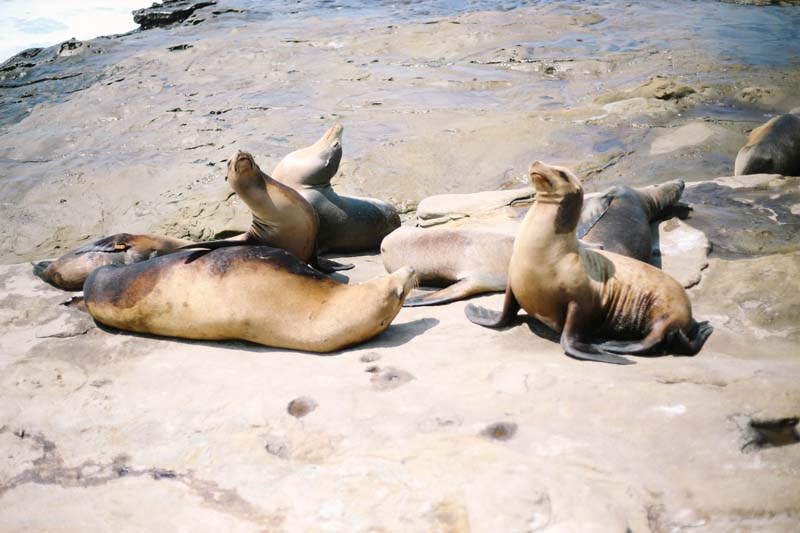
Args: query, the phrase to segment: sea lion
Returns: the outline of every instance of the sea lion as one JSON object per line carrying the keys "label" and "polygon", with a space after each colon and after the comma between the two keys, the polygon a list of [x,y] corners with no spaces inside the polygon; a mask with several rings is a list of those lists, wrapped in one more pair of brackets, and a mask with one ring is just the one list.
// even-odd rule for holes
{"label": "sea lion", "polygon": [[[507,271],[513,248],[514,236],[478,229],[420,228],[400,228],[386,237],[381,244],[381,256],[387,271],[391,272],[407,264],[413,267],[421,284],[447,287],[442,290],[406,299],[404,306],[408,307],[448,303],[481,293],[504,291],[507,285]],[[665,216],[679,201],[685,184],[681,181],[675,180],[659,185],[635,189],[627,186],[617,186],[588,198],[582,211],[577,233],[578,238],[607,250],[646,262],[651,260],[653,245],[650,224]]]}
{"label": "sea lion", "polygon": [[746,145],[739,150],[735,162],[734,175],[743,175],[764,173],[791,176],[800,176],[800,117],[793,114],[785,114],[774,118],[754,129],[750,134]]}
{"label": "sea lion", "polygon": [[317,249],[317,238],[319,227],[319,219],[313,207],[294,189],[274,179],[262,171],[250,153],[238,151],[228,160],[226,181],[251,210],[253,216],[251,228],[242,235],[230,239],[189,244],[183,249],[200,248],[212,249],[245,244],[252,245],[266,245],[287,250],[298,258],[325,272],[353,268],[352,264],[345,265],[319,257]]}
{"label": "sea lion", "polygon": [[583,202],[583,189],[575,175],[566,168],[547,165],[538,161],[530,166],[530,174],[537,191],[534,203],[524,218],[514,243],[508,274],[505,303],[500,313],[469,304],[464,311],[471,322],[490,327],[501,327],[510,321],[521,308],[550,328],[561,334],[560,343],[567,355],[580,359],[622,364],[633,363],[617,354],[645,355],[669,351],[689,355],[697,354],[714,328],[706,322],[698,323],[692,318],[691,305],[683,287],[667,274],[646,263],[608,251],[588,249],[575,237]]}
{"label": "sea lion", "polygon": [[193,241],[154,235],[142,235],[123,233],[118,233],[95,241],[67,253],[54,261],[43,261],[34,263],[33,273],[53,286],[64,290],[75,291],[81,290],[84,282],[90,273],[101,266],[129,264],[172,253]]}
{"label": "sea lion", "polygon": [[386,329],[402,307],[402,302],[415,282],[412,268],[399,269],[396,273],[357,285],[340,283],[311,268],[286,250],[258,245],[221,248],[210,251],[183,251],[128,266],[108,266],[95,270],[88,278],[84,286],[85,305],[89,313],[100,323],[124,330],[156,335],[209,340],[240,339],[274,347],[327,353],[369,339]]}
{"label": "sea lion", "polygon": [[315,209],[320,219],[318,242],[320,251],[334,251],[348,253],[377,249],[384,237],[400,226],[400,218],[398,212],[391,204],[377,199],[341,196],[333,190],[330,181],[337,172],[342,155],[342,125],[336,123],[313,145],[293,152],[284,157],[273,171],[272,177],[298,191]]}

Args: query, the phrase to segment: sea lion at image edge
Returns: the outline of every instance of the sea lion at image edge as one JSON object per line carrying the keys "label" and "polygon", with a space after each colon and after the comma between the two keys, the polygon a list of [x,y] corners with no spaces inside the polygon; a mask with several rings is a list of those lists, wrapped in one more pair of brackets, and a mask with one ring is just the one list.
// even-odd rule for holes
{"label": "sea lion at image edge", "polygon": [[172,253],[184,246],[192,243],[192,241],[161,236],[119,233],[95,241],[67,253],[53,261],[42,261],[33,264],[33,273],[48,283],[63,290],[78,291],[82,289],[85,280],[91,272],[102,266],[130,264]]}
{"label": "sea lion at image edge", "polygon": [[522,309],[561,335],[560,343],[567,355],[580,359],[622,364],[633,363],[617,354],[650,355],[668,351],[688,355],[697,354],[714,328],[706,322],[698,323],[693,319],[689,299],[683,287],[667,274],[648,264],[609,251],[588,249],[575,237],[583,201],[583,188],[570,170],[537,162],[530,166],[530,174],[537,192],[534,204],[525,216],[515,240],[508,273],[508,282],[503,310],[497,313],[471,304],[464,309],[471,322],[488,327],[503,327]]}
{"label": "sea lion at image edge", "polygon": [[330,183],[337,171],[342,157],[342,141],[343,125],[335,124],[313,145],[293,152],[284,157],[272,172],[273,178],[294,188],[313,206],[320,218],[318,241],[320,251],[334,251],[348,253],[377,249],[384,237],[400,226],[401,221],[397,210],[389,203],[371,198],[341,196],[334,191]]}
{"label": "sea lion at image edge", "polygon": [[89,313],[100,323],[124,330],[156,335],[209,340],[240,339],[274,347],[317,352],[333,351],[369,339],[386,329],[402,307],[402,302],[414,283],[414,269],[404,268],[393,274],[357,285],[340,283],[313,269],[285,250],[264,246],[252,245],[222,248],[210,251],[184,251],[129,266],[108,266],[95,270],[88,278],[84,286],[85,305]]}
{"label": "sea lion at image edge", "polygon": [[793,114],[785,114],[774,118],[754,129],[750,134],[746,145],[740,149],[736,157],[734,175],[744,175],[764,173],[771,174],[780,174],[786,176],[800,176],[800,117]]}
{"label": "sea lion at image edge", "polygon": [[195,243],[182,247],[186,249],[200,248],[213,249],[230,246],[249,245],[265,245],[283,249],[324,272],[329,272],[353,268],[352,264],[341,264],[318,256],[317,237],[319,229],[319,219],[313,207],[294,189],[272,178],[261,170],[250,153],[238,151],[228,160],[226,180],[237,194],[252,211],[252,227],[245,233],[239,236],[223,240]]}
{"label": "sea lion at image edge", "polygon": [[[381,256],[387,271],[391,272],[407,264],[415,269],[420,285],[450,285],[441,290],[406,299],[404,307],[442,304],[463,299],[481,293],[504,291],[507,284],[507,272],[512,252],[514,239],[511,235],[476,229],[421,228],[400,228],[386,237],[381,245]],[[659,185],[640,188],[616,186],[589,198],[583,208],[576,235],[585,242],[599,245],[602,249],[647,262],[651,261],[653,244],[650,224],[662,218],[679,202],[684,186],[680,179]]]}

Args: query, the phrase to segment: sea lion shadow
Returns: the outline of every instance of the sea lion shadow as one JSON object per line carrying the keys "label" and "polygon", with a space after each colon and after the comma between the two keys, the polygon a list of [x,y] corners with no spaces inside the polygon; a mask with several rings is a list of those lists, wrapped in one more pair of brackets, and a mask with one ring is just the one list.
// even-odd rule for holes
{"label": "sea lion shadow", "polygon": [[518,318],[525,324],[532,333],[539,337],[556,343],[560,343],[560,335],[542,322],[531,316],[525,315]]}
{"label": "sea lion shadow", "polygon": [[344,349],[323,353],[268,346],[240,339],[215,340],[188,339],[179,337],[163,336],[124,330],[105,325],[98,321],[93,319],[94,323],[100,330],[113,335],[125,335],[133,337],[163,341],[194,346],[201,346],[260,353],[298,353],[316,356],[335,356],[364,347],[370,349],[396,347],[405,344],[417,336],[436,326],[440,321],[434,318],[423,318],[402,324],[393,324],[383,332],[375,337],[366,341]]}
{"label": "sea lion shadow", "polygon": [[[393,324],[376,337],[358,345],[352,348],[358,349],[363,348],[369,349],[398,347],[406,344],[414,338],[425,333],[440,323],[439,319],[427,317],[414,320],[400,324]],[[336,354],[341,353],[341,351],[331,353]]]}

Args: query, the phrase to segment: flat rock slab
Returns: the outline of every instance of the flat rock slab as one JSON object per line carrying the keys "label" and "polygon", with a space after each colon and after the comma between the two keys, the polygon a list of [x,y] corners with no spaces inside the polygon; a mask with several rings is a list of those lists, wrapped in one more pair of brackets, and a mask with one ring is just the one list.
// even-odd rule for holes
{"label": "flat rock slab", "polygon": [[694,228],[677,218],[673,218],[657,225],[651,225],[655,252],[651,262],[674,278],[684,287],[688,288],[694,286],[700,281],[702,272],[708,265],[708,255],[711,249],[711,244],[703,232]]}
{"label": "flat rock slab", "polygon": [[417,207],[417,217],[420,225],[425,226],[440,224],[452,220],[476,215],[509,206],[517,202],[531,201],[535,195],[535,190],[532,186],[526,188],[496,191],[486,191],[464,194],[450,194],[430,196],[422,200]]}
{"label": "flat rock slab", "polygon": [[[41,326],[75,312],[60,305],[64,295],[32,276],[29,265],[0,266],[0,284],[7,293],[0,306],[4,334],[0,338],[0,504],[0,529],[50,529],[53,523],[94,532],[114,527],[256,531],[402,531],[510,531],[558,529],[677,529],[704,526],[725,531],[743,523],[781,530],[794,530],[800,492],[793,469],[800,459],[800,445],[761,449],[750,444],[749,420],[797,415],[800,402],[800,366],[794,344],[760,342],[799,338],[800,328],[789,309],[778,310],[785,322],[771,326],[765,309],[745,303],[755,297],[765,304],[782,294],[786,275],[799,279],[796,256],[776,260],[714,264],[711,268],[718,280],[691,290],[698,319],[710,319],[718,329],[697,357],[640,358],[630,367],[590,364],[566,358],[557,343],[539,336],[526,318],[500,332],[478,327],[464,319],[464,302],[433,308],[404,309],[384,334],[352,349],[323,356],[274,349],[238,342],[194,342],[135,335],[96,328],[70,338],[36,336]],[[346,273],[354,283],[382,272],[379,256],[347,257],[357,268]],[[499,308],[502,294],[477,298],[478,305]],[[736,308],[735,323],[722,316]],[[770,263],[775,275],[759,274]]]}

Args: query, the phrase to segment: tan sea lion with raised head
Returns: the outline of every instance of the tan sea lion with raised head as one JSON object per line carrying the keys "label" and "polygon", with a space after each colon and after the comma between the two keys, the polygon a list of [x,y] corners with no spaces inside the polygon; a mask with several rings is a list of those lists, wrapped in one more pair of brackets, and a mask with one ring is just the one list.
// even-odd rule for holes
{"label": "tan sea lion with raised head", "polygon": [[118,233],[92,242],[69,252],[54,261],[42,261],[34,263],[33,273],[48,283],[63,290],[78,291],[82,289],[85,280],[91,272],[102,266],[131,264],[175,252],[183,246],[191,244],[189,240],[153,235]]}
{"label": "tan sea lion with raised head", "polygon": [[89,313],[102,324],[125,330],[155,335],[208,340],[240,339],[274,347],[317,352],[333,351],[367,340],[386,329],[402,307],[402,302],[414,283],[414,269],[404,268],[393,274],[357,285],[340,283],[316,271],[285,250],[258,245],[219,248],[211,251],[183,251],[128,266],[108,266],[95,270],[88,278],[84,286],[85,305]]}
{"label": "tan sea lion with raised head", "polygon": [[700,350],[713,329],[707,322],[699,323],[693,319],[689,299],[683,287],[667,274],[646,263],[608,251],[588,249],[575,237],[583,202],[583,188],[569,169],[536,162],[530,166],[530,174],[537,192],[534,204],[524,218],[514,243],[508,274],[505,303],[500,313],[469,304],[464,311],[472,322],[489,327],[500,327],[508,323],[521,309],[561,334],[561,345],[566,353],[574,358],[620,364],[633,363],[617,354],[645,355],[666,352],[694,355]]}
{"label": "tan sea lion with raised head", "polygon": [[252,155],[246,152],[238,151],[228,161],[226,179],[230,186],[251,210],[253,215],[251,228],[241,236],[223,240],[190,244],[183,248],[206,248],[211,249],[245,244],[252,245],[262,244],[287,250],[298,258],[325,272],[350,269],[353,265],[345,265],[319,257],[317,250],[317,238],[319,227],[319,219],[313,207],[294,189],[277,181],[262,171],[256,163]]}
{"label": "tan sea lion with raised head", "polygon": [[774,118],[754,129],[750,134],[746,145],[739,150],[735,162],[734,175],[744,175],[764,173],[771,174],[779,174],[787,176],[800,176],[800,117],[793,114],[785,114]]}
{"label": "tan sea lion with raised head", "polygon": [[343,125],[335,124],[314,144],[289,154],[282,159],[271,174],[273,178],[294,188],[313,206],[320,218],[318,241],[320,251],[333,251],[349,253],[377,249],[384,237],[400,226],[400,218],[398,212],[391,204],[377,199],[341,196],[334,191],[330,183],[337,171],[342,157],[342,141]]}
{"label": "tan sea lion with raised head", "polygon": [[[446,286],[441,290],[405,299],[404,306],[408,307],[449,303],[482,293],[504,291],[507,285],[507,272],[512,253],[514,239],[512,235],[471,228],[400,228],[386,237],[381,244],[381,256],[387,271],[391,272],[405,265],[413,266],[421,285]],[[616,186],[588,198],[582,210],[576,236],[586,243],[594,244],[601,248],[646,262],[651,260],[653,244],[650,224],[666,216],[679,202],[684,186],[683,181],[675,180],[659,185],[641,188]]]}

